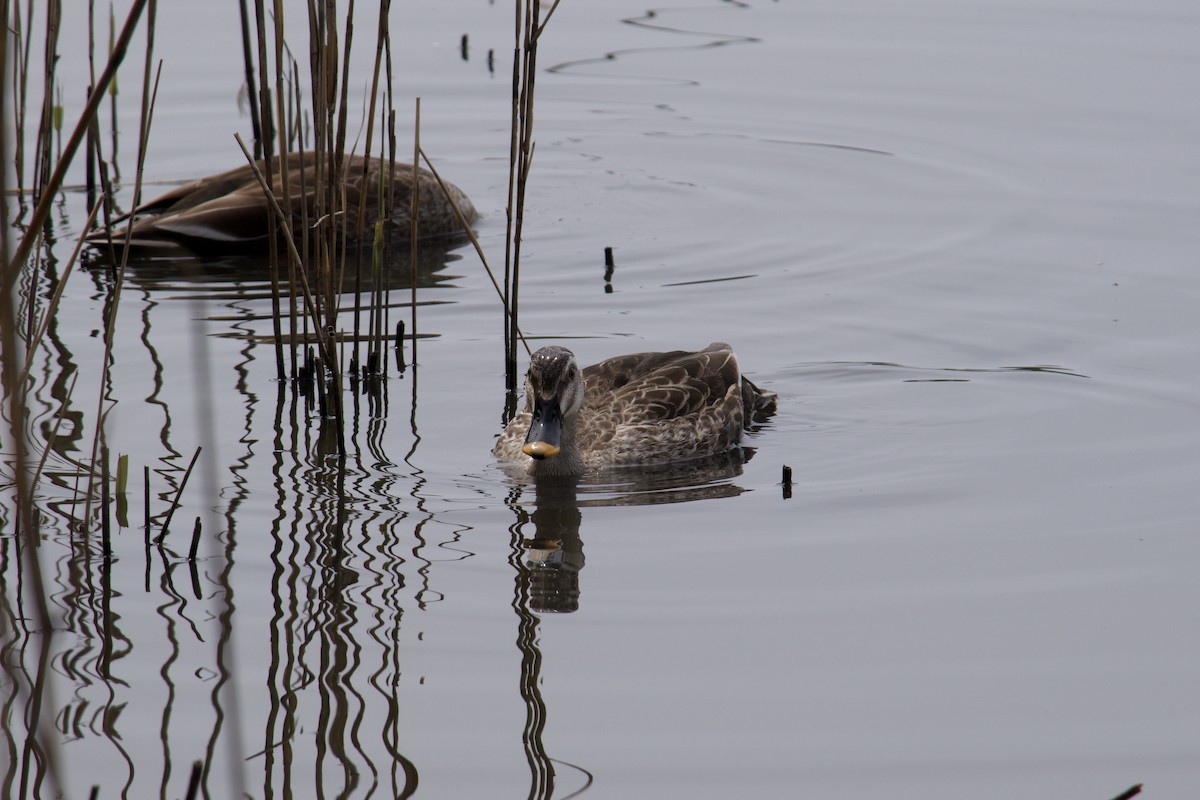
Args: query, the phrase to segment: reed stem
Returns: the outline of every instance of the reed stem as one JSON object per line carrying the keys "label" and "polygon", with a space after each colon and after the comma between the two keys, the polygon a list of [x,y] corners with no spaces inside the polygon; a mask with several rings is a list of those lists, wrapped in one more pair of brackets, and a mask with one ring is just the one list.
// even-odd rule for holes
{"label": "reed stem", "polygon": [[[77,123],[63,148],[53,173],[41,188],[41,194],[28,226],[9,260],[5,278],[4,293],[10,292],[20,269],[27,261],[38,232],[46,220],[56,192],[61,185],[72,160],[104,95],[103,91],[96,91],[90,95]],[[133,0],[133,4],[111,55],[97,83],[97,87],[107,87],[115,75],[127,52],[129,43],[149,0]]]}
{"label": "reed stem", "polygon": [[[558,4],[556,0],[543,20],[540,0],[515,0],[515,29],[507,218],[505,276],[503,298],[505,310],[505,364],[506,386],[510,399],[515,395],[518,378],[516,341],[520,335],[519,311],[520,261],[527,184],[535,151],[533,132],[538,41]],[[505,417],[511,413],[506,406]]]}

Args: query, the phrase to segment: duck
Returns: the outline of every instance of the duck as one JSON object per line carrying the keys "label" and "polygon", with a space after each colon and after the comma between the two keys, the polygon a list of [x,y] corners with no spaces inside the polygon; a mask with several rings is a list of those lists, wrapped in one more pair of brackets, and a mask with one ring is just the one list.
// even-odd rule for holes
{"label": "duck", "polygon": [[[131,230],[131,246],[141,251],[184,250],[200,253],[253,253],[267,250],[272,212],[263,191],[249,163],[239,167],[187,183],[141,205],[115,221],[126,224],[112,232],[112,240],[119,245]],[[378,186],[389,165],[377,157],[344,156],[341,172],[345,195],[346,229],[353,245],[368,245],[373,241],[375,222],[379,219]],[[431,171],[421,168],[415,172],[419,193],[419,236],[422,240],[458,236],[465,232],[447,194],[470,225],[480,216],[464,191],[447,182],[445,193]],[[290,213],[293,230],[316,224],[315,168],[323,153],[307,151],[288,154],[287,180],[290,190]],[[389,216],[389,237],[394,241],[408,241],[410,235],[409,210],[413,173],[412,164],[395,163],[391,172],[393,192],[392,210]],[[275,158],[273,187],[282,205],[283,193],[280,179],[282,159]],[[356,240],[359,206],[365,191],[366,201],[362,241]],[[96,230],[88,237],[93,246],[109,242],[107,230]],[[263,159],[257,161],[258,170],[265,170]]]}
{"label": "duck", "polygon": [[736,448],[749,424],[774,412],[777,394],[760,388],[741,374],[736,354],[726,342],[713,342],[700,351],[645,352],[613,357],[581,370],[572,351],[562,346],[545,346],[532,354],[525,382],[523,410],[512,418],[498,438],[492,453],[501,461],[518,466],[533,478],[573,476],[610,467],[662,464],[712,456]]}

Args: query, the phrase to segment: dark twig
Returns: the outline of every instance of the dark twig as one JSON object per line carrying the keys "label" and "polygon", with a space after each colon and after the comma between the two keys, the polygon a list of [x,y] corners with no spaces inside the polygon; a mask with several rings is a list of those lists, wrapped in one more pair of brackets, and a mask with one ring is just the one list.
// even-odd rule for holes
{"label": "dark twig", "polygon": [[196,800],[199,794],[200,785],[203,769],[203,762],[196,759],[193,763],[188,785],[185,795],[185,800]]}
{"label": "dark twig", "polygon": [[192,562],[196,562],[199,545],[201,532],[202,528],[201,517],[197,516],[195,520],[188,560]]}
{"label": "dark twig", "polygon": [[182,493],[185,488],[191,473],[202,450],[202,446],[198,446],[187,468],[174,497],[170,508],[165,519],[160,533],[154,542],[156,545],[161,544],[167,534],[172,517],[179,505]]}

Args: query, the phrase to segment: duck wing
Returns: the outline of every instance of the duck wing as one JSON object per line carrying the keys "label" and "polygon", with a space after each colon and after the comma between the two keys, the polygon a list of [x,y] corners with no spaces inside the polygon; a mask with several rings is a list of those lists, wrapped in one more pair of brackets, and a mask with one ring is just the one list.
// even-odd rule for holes
{"label": "duck wing", "polygon": [[633,354],[612,358],[584,369],[585,391],[585,407],[598,411],[605,409],[617,413],[627,422],[642,421],[650,422],[693,414],[724,398],[730,386],[739,385],[740,375],[736,357],[729,345],[717,341],[699,352],[679,351]]}
{"label": "duck wing", "polygon": [[745,422],[741,378],[736,357],[729,345],[717,342],[698,352],[641,353],[609,359],[584,370],[586,420],[579,425],[580,450],[606,451],[610,459],[619,462],[680,460],[727,450],[738,442]]}

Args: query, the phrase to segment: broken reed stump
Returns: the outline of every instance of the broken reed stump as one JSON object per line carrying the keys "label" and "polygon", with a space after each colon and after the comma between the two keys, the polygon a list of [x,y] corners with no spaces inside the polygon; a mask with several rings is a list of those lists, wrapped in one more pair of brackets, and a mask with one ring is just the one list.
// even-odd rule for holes
{"label": "broken reed stump", "polygon": [[406,365],[404,349],[405,328],[405,324],[403,320],[398,320],[396,328],[396,363],[398,371],[402,373],[405,369]]}

